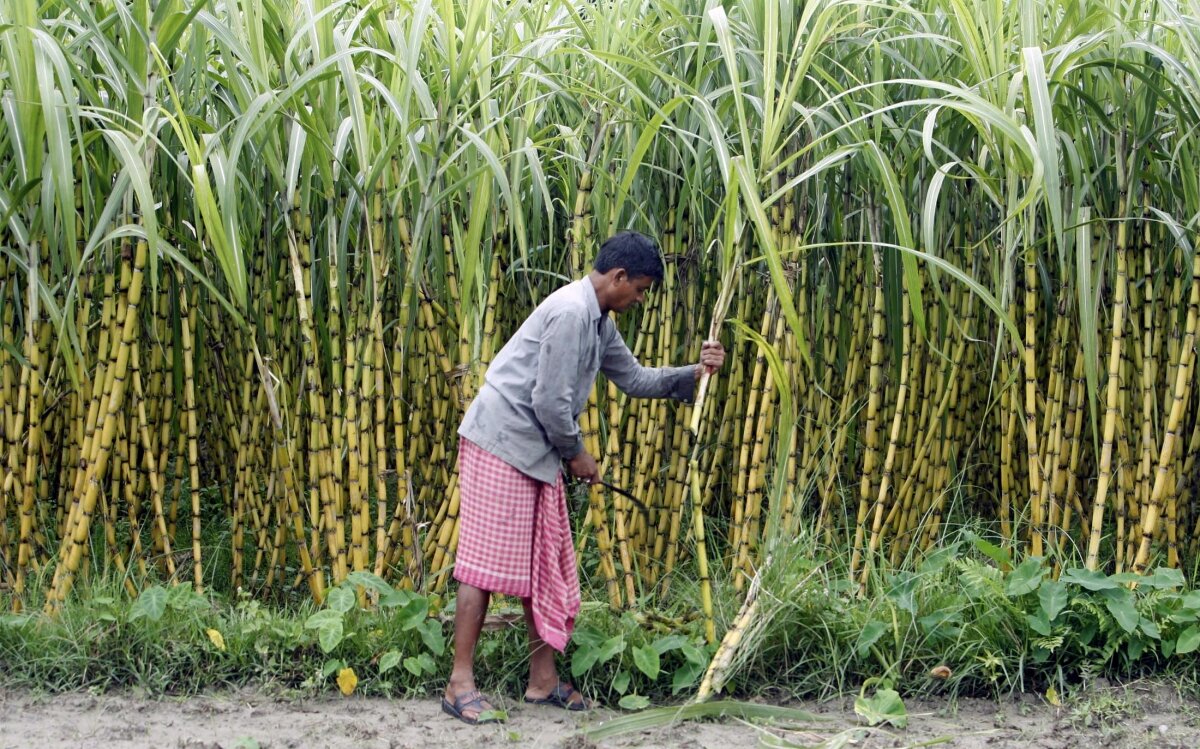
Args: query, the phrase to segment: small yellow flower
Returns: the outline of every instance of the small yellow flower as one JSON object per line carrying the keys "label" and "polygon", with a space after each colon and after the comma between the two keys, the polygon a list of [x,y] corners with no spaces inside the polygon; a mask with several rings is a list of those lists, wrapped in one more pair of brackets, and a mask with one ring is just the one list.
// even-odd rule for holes
{"label": "small yellow flower", "polygon": [[226,646],[224,642],[223,635],[216,629],[208,628],[210,629],[206,629],[206,634],[215,647],[220,651],[226,651]]}
{"label": "small yellow flower", "polygon": [[357,676],[352,668],[347,667],[339,670],[337,678],[338,685],[343,695],[347,696],[351,695],[354,691],[358,682]]}

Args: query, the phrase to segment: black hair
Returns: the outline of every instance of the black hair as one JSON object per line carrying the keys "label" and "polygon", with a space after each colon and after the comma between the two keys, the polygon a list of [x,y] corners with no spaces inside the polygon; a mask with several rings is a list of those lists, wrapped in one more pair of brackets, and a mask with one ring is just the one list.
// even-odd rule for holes
{"label": "black hair", "polygon": [[649,277],[656,282],[661,282],[664,276],[663,264],[657,244],[647,236],[631,230],[625,230],[617,233],[603,242],[594,262],[593,268],[601,274],[619,268],[624,269],[630,278]]}

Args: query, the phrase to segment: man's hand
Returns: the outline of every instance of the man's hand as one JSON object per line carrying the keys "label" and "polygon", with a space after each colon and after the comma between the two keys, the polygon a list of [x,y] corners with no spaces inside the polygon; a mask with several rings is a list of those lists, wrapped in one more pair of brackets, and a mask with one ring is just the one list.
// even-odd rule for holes
{"label": "man's hand", "polygon": [[696,367],[696,378],[699,379],[702,374],[713,374],[722,367],[725,359],[725,351],[721,343],[717,341],[705,341],[702,346],[699,366]]}
{"label": "man's hand", "polygon": [[596,483],[600,480],[599,469],[595,459],[585,450],[584,449],[568,461],[568,467],[572,475],[577,478],[585,480],[587,483],[592,484]]}

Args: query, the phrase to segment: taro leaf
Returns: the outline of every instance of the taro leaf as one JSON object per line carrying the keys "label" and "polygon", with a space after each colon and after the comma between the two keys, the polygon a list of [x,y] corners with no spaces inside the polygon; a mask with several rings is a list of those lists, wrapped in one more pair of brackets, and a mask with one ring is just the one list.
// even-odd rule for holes
{"label": "taro leaf", "polygon": [[1066,584],[1060,581],[1048,580],[1043,582],[1038,591],[1038,595],[1042,612],[1048,622],[1053,622],[1067,605],[1069,598]]}
{"label": "taro leaf", "polygon": [[410,672],[415,676],[422,676],[422,667],[418,658],[411,656],[404,659],[403,664],[404,668]]}
{"label": "taro leaf", "polygon": [[416,598],[420,598],[415,594],[406,590],[392,590],[391,592],[383,595],[380,600],[380,606],[384,608],[389,608],[404,607],[410,604]]}
{"label": "taro leaf", "polygon": [[1106,606],[1117,622],[1126,633],[1132,633],[1137,626],[1140,618],[1134,604],[1133,597],[1129,590],[1122,588],[1103,590],[1101,594],[1105,600]]}
{"label": "taro leaf", "polygon": [[400,621],[402,630],[407,631],[420,627],[428,620],[429,602],[427,598],[417,595],[401,608],[397,615]]}
{"label": "taro leaf", "polygon": [[395,650],[391,650],[384,654],[379,661],[379,673],[382,675],[393,668],[401,662],[402,654]]}
{"label": "taro leaf", "polygon": [[946,568],[959,554],[959,542],[954,544],[940,548],[930,553],[921,563],[918,569],[918,573],[923,576],[937,574]]}
{"label": "taro leaf", "polygon": [[1161,639],[1161,633],[1157,624],[1151,620],[1144,617],[1141,617],[1139,623],[1139,627],[1144,634],[1149,638],[1157,640]]}
{"label": "taro leaf", "polygon": [[1050,637],[1052,634],[1052,628],[1043,611],[1038,612],[1027,616],[1027,622],[1029,627],[1035,632],[1045,637]]}
{"label": "taro leaf", "polygon": [[1187,654],[1197,650],[1200,646],[1200,625],[1193,625],[1183,632],[1179,637],[1176,643],[1175,653],[1179,655]]}
{"label": "taro leaf", "polygon": [[340,618],[329,622],[318,630],[318,642],[323,652],[328,653],[335,649],[341,641],[343,637],[343,624]]}
{"label": "taro leaf", "polygon": [[328,608],[334,611],[345,614],[355,607],[355,595],[353,591],[347,587],[338,586],[329,591],[326,601]]}
{"label": "taro leaf", "polygon": [[871,646],[880,639],[885,632],[887,632],[889,625],[878,621],[871,621],[865,626],[860,634],[855,647],[859,656],[865,656]]}
{"label": "taro leaf", "polygon": [[651,680],[657,679],[660,671],[660,657],[658,652],[651,646],[633,648],[633,658],[636,667]]}
{"label": "taro leaf", "polygon": [[1133,639],[1129,641],[1127,649],[1128,655],[1130,661],[1135,661],[1140,658],[1145,650],[1146,642],[1141,639]]}
{"label": "taro leaf", "polygon": [[681,651],[688,663],[702,667],[706,667],[709,662],[709,656],[701,649],[692,644],[688,643],[681,647]]}
{"label": "taro leaf", "polygon": [[900,608],[915,616],[917,614],[916,591],[920,578],[911,573],[899,573],[892,578],[893,586],[886,594]]}
{"label": "taro leaf", "polygon": [[695,683],[706,670],[706,666],[689,661],[675,671],[672,680],[672,695],[676,694],[688,688]]}
{"label": "taro leaf", "polygon": [[376,591],[382,596],[387,596],[395,591],[388,583],[378,576],[372,573],[364,571],[356,571],[350,573],[346,579],[346,583],[356,586],[361,586]]}
{"label": "taro leaf", "polygon": [[1185,585],[1185,581],[1182,572],[1177,569],[1157,567],[1151,575],[1146,576],[1137,581],[1139,585],[1149,588],[1162,588],[1166,589],[1175,588],[1181,588]]}
{"label": "taro leaf", "polygon": [[572,656],[571,667],[571,672],[573,677],[578,678],[585,673],[595,665],[599,654],[599,647],[589,644],[581,644],[575,650]]}
{"label": "taro leaf", "polygon": [[621,698],[618,704],[622,709],[632,711],[638,711],[649,707],[650,701],[648,697],[630,694]]}
{"label": "taro leaf", "polygon": [[1097,571],[1088,570],[1084,568],[1074,568],[1066,571],[1060,576],[1060,581],[1064,583],[1075,584],[1088,590],[1095,591],[1117,589],[1121,585],[1111,577]]}
{"label": "taro leaf", "polygon": [[878,689],[872,698],[857,697],[855,701],[855,712],[866,720],[869,725],[874,726],[887,723],[899,728],[905,728],[907,724],[907,714],[905,706],[898,693],[892,689]]}
{"label": "taro leaf", "polygon": [[597,650],[597,663],[606,663],[614,657],[624,651],[626,644],[622,635],[617,635],[605,641]]}
{"label": "taro leaf", "polygon": [[961,611],[940,610],[922,617],[917,620],[923,632],[931,633],[947,625],[962,623]]}
{"label": "taro leaf", "polygon": [[612,687],[618,694],[624,694],[628,689],[631,678],[629,671],[622,669],[617,673],[612,682]]}
{"label": "taro leaf", "polygon": [[441,656],[445,651],[445,638],[442,629],[441,623],[435,619],[427,619],[422,624],[417,627],[420,636],[425,646],[437,656]]}
{"label": "taro leaf", "polygon": [[1019,597],[1037,590],[1044,573],[1041,558],[1031,557],[1023,562],[1008,576],[1005,586],[1006,595],[1010,597]]}
{"label": "taro leaf", "polygon": [[321,629],[330,626],[335,622],[341,624],[343,617],[342,613],[335,611],[326,609],[317,612],[309,617],[305,622],[305,628],[314,629]]}
{"label": "taro leaf", "polygon": [[680,635],[671,635],[666,637],[655,639],[651,645],[656,652],[661,655],[673,650],[681,648],[689,642],[687,637]]}
{"label": "taro leaf", "polygon": [[326,678],[346,667],[344,661],[337,659],[332,659],[327,661],[323,664],[321,674],[322,678]]}
{"label": "taro leaf", "polygon": [[962,634],[961,622],[962,617],[960,612],[943,610],[921,617],[917,620],[922,632],[937,640],[956,639]]}
{"label": "taro leaf", "polygon": [[417,660],[427,674],[432,674],[436,672],[437,666],[432,656],[428,653],[422,653],[417,656]]}
{"label": "taro leaf", "polygon": [[190,584],[171,586],[168,592],[166,603],[169,608],[176,611],[193,611],[205,609],[209,607],[208,601],[201,595],[193,591]]}
{"label": "taro leaf", "polygon": [[1184,609],[1193,611],[1200,612],[1200,590],[1193,590],[1183,596],[1181,603]]}
{"label": "taro leaf", "polygon": [[142,591],[130,609],[129,620],[131,621],[144,617],[154,622],[160,621],[165,612],[168,594],[167,590],[161,586],[156,585]]}

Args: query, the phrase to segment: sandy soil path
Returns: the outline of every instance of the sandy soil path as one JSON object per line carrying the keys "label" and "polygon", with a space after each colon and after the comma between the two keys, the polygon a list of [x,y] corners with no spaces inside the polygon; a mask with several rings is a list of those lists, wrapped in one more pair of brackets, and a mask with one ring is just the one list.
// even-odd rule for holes
{"label": "sandy soil path", "polygon": [[626,748],[738,749],[756,746],[766,730],[801,746],[886,747],[946,746],[967,748],[1028,747],[1032,749],[1115,748],[1200,749],[1200,703],[1180,698],[1165,685],[1136,684],[1098,688],[1074,703],[1056,707],[1031,694],[1006,701],[972,700],[909,703],[909,729],[865,729],[854,712],[852,699],[790,705],[819,715],[821,722],[795,730],[757,727],[736,721],[679,724],[593,743],[582,732],[618,714],[599,709],[583,717],[553,708],[506,703],[510,718],[503,726],[468,727],[442,714],[437,699],[395,700],[355,697],[284,700],[249,691],[187,698],[149,698],[130,693],[38,695],[22,691],[0,690],[0,748],[9,749],[176,747],[183,749],[271,749],[309,747],[384,749],[440,747],[543,747],[558,749]]}

